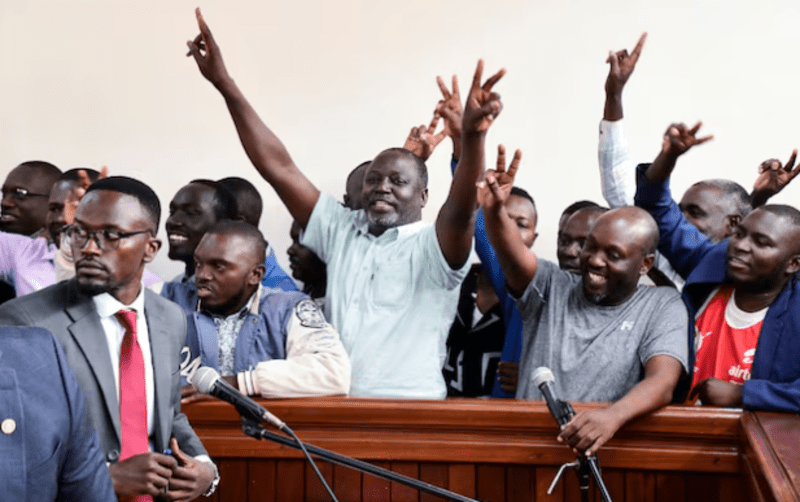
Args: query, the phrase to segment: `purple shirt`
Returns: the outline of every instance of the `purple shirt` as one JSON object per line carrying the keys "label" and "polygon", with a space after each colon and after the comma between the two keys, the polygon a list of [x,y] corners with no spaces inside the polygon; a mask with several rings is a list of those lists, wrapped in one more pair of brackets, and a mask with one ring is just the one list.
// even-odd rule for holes
{"label": "purple shirt", "polygon": [[54,265],[54,260],[57,249],[54,245],[50,244],[43,238],[32,238],[22,235],[0,232],[0,279],[10,284],[15,290],[18,297],[41,289],[55,283],[56,279]]}

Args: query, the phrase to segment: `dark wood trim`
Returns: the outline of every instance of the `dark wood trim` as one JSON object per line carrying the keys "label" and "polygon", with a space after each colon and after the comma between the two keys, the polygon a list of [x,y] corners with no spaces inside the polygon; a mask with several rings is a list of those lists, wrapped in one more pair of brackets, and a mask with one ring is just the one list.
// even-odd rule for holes
{"label": "dark wood trim", "polygon": [[765,412],[744,413],[741,421],[742,469],[748,490],[749,499],[754,502],[800,502],[800,416]]}

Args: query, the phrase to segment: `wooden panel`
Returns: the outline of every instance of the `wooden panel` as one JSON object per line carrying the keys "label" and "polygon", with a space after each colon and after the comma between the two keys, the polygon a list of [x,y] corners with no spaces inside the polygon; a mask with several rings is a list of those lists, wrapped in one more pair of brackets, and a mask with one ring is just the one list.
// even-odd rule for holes
{"label": "wooden panel", "polygon": [[742,420],[743,468],[746,486],[751,500],[761,502],[785,501],[790,502],[800,501],[800,444],[800,418],[796,415],[761,412],[743,414]]}
{"label": "wooden panel", "polygon": [[[276,460],[252,459],[248,464],[247,475],[248,495],[247,502],[276,502]],[[242,500],[234,498],[221,498],[220,501],[233,500]],[[227,486],[230,482],[226,477],[224,484]]]}
{"label": "wooden panel", "polygon": [[[331,498],[314,471],[310,464],[305,468],[306,480],[305,478],[306,487],[306,500],[311,501],[330,502]],[[319,470],[329,487],[333,490],[333,468],[332,464],[316,459],[316,463]]]}
{"label": "wooden panel", "polygon": [[656,477],[656,498],[657,502],[669,502],[679,500],[681,501],[686,500],[686,492],[685,475],[674,473],[658,473]]}
{"label": "wooden panel", "polygon": [[[614,502],[624,502],[626,490],[625,487],[625,472],[620,470],[602,469],[602,477],[610,496]],[[593,481],[594,493],[594,501],[601,502],[602,500],[599,490]],[[676,501],[681,499],[672,499]]]}
{"label": "wooden panel", "polygon": [[654,473],[641,471],[627,471],[625,474],[625,500],[647,502],[655,502],[656,498],[656,476]]}
{"label": "wooden panel", "polygon": [[536,486],[535,469],[531,466],[509,465],[506,470],[506,501],[521,501],[528,500],[535,491]]}
{"label": "wooden panel", "polygon": [[448,480],[449,484],[448,489],[452,491],[468,497],[475,497],[476,493],[476,466],[473,464],[466,464],[456,463],[448,465]]}
{"label": "wooden panel", "polygon": [[[439,463],[424,463],[420,465],[420,480],[438,487],[448,488],[450,486],[448,472],[448,465]],[[424,492],[420,492],[420,502],[443,502],[447,499]],[[453,489],[451,486],[449,489]]]}
{"label": "wooden panel", "polygon": [[306,465],[304,460],[279,460],[276,466],[276,501],[304,500],[305,492],[305,469]]}
{"label": "wooden panel", "polygon": [[[365,502],[384,502],[390,500],[391,493],[390,486],[390,482],[381,478],[376,477],[369,474],[364,474],[362,478],[362,500]],[[386,469],[390,468],[389,462],[373,462],[373,464]]]}
{"label": "wooden panel", "polygon": [[243,459],[227,459],[217,462],[220,475],[220,483],[218,487],[219,495],[219,500],[248,500],[248,462]]}
{"label": "wooden panel", "polygon": [[[392,482],[390,487],[391,493],[391,502],[419,502],[419,490],[404,485],[396,482]],[[419,464],[412,462],[392,462],[390,467],[392,471],[415,479],[419,479]]]}
{"label": "wooden panel", "polygon": [[[555,441],[557,427],[544,403],[507,400],[454,399],[443,401],[402,401],[347,398],[321,398],[312,400],[262,401],[267,408],[290,424],[306,442],[360,459],[425,462],[557,465],[572,460],[571,451]],[[685,471],[738,473],[738,423],[740,412],[733,410],[687,407],[670,407],[627,424],[604,446],[602,454],[604,466],[610,468],[641,468],[656,471]],[[237,413],[228,405],[213,400],[189,404],[185,411],[214,458],[299,458],[299,452],[279,445],[258,442],[241,434]],[[577,409],[597,409],[603,405],[575,404]]]}
{"label": "wooden panel", "polygon": [[[544,403],[507,400],[481,400],[459,399],[433,402],[330,398],[309,400],[262,401],[265,406],[288,422],[307,443],[379,465],[482,501],[580,501],[576,472],[569,470],[551,497],[545,493],[559,465],[575,459],[572,451],[555,441],[557,428]],[[677,406],[668,408],[626,424],[600,452],[604,479],[614,502],[665,501],[800,501],[797,487],[800,469],[800,416],[744,412],[733,410]],[[188,405],[185,411],[221,471],[222,479],[216,500],[270,501],[287,500],[329,500],[327,494],[297,450],[275,444],[256,441],[241,434],[238,414],[226,403],[207,401]],[[341,502],[390,501],[432,502],[441,499],[405,486],[321,461],[321,467]],[[601,501],[593,480],[588,498],[593,502]],[[603,405],[578,403],[576,409],[595,409]]]}
{"label": "wooden panel", "polygon": [[486,502],[504,502],[506,499],[506,492],[505,488],[506,476],[504,465],[488,464],[479,464],[476,470],[476,478],[477,498]]}
{"label": "wooden panel", "polygon": [[333,465],[334,492],[340,502],[362,502],[362,474],[352,469],[338,465]]}
{"label": "wooden panel", "polygon": [[564,480],[560,481],[555,487],[551,495],[547,495],[547,491],[557,473],[558,469],[554,467],[540,467],[535,469],[535,495],[533,500],[538,501],[564,501]]}

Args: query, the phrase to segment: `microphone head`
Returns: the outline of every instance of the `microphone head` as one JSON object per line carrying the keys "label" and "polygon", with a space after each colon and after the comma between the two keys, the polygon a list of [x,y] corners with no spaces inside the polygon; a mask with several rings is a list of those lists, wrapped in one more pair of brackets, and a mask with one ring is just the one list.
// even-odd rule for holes
{"label": "microphone head", "polygon": [[189,377],[189,382],[200,394],[210,394],[216,381],[220,378],[219,374],[214,368],[201,366]]}
{"label": "microphone head", "polygon": [[[554,376],[550,369],[546,367],[538,367],[533,373],[531,378],[534,385],[538,387],[547,382],[554,382]],[[204,369],[199,367],[198,372],[200,369]]]}

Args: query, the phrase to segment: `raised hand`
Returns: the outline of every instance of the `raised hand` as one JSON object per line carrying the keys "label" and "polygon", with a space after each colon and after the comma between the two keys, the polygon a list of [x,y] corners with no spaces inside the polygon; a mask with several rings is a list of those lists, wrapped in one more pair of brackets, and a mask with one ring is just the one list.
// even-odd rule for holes
{"label": "raised hand", "polygon": [[470,90],[467,97],[462,122],[462,134],[485,134],[502,109],[502,105],[499,94],[492,92],[492,88],[502,77],[507,72],[503,68],[481,85],[484,63],[481,58],[478,63]]}
{"label": "raised hand", "polygon": [[230,79],[221,54],[219,47],[216,43],[208,26],[205,22],[199,8],[198,7],[195,11],[200,33],[193,41],[188,41],[187,45],[189,49],[187,56],[193,56],[202,75],[216,87],[218,88]]}
{"label": "raised hand", "polygon": [[640,38],[632,53],[629,55],[626,49],[616,52],[610,51],[606,62],[610,65],[608,75],[605,83],[606,99],[604,109],[604,120],[613,121],[623,119],[622,92],[624,87],[634,70],[648,33],[644,33]]}
{"label": "raised hand", "polygon": [[449,90],[441,77],[437,76],[437,83],[443,95],[443,99],[439,101],[436,110],[444,119],[444,129],[453,142],[453,154],[456,159],[460,159],[461,149],[461,138],[462,132],[463,110],[457,78],[454,74],[452,80],[452,91]]}
{"label": "raised hand", "polygon": [[412,152],[423,160],[427,160],[433,152],[438,144],[447,136],[447,131],[444,129],[438,133],[434,133],[441,117],[437,107],[432,120],[428,126],[422,125],[412,128],[404,144],[404,148]]}
{"label": "raised hand", "polygon": [[702,122],[698,122],[691,129],[682,123],[671,124],[664,135],[662,143],[662,154],[675,158],[683,154],[695,145],[699,145],[713,139],[713,135],[698,138],[697,133],[702,125]]}
{"label": "raised hand", "polygon": [[[92,183],[85,170],[80,169],[78,173],[79,182],[70,192],[67,197],[64,204],[64,217],[65,225],[70,225],[74,220],[74,216],[78,205],[85,194],[87,189]],[[103,166],[97,180],[106,178],[108,175],[108,166]]]}
{"label": "raised hand", "polygon": [[498,152],[496,169],[492,170],[487,170],[482,181],[478,183],[478,204],[487,209],[496,209],[500,206],[504,205],[510,193],[521,159],[522,151],[517,149],[510,164],[506,170],[505,149],[504,145],[498,145]]}
{"label": "raised hand", "polygon": [[768,159],[761,163],[759,167],[759,175],[754,184],[753,190],[751,194],[753,208],[766,204],[767,200],[779,192],[795,178],[800,172],[800,164],[795,167],[798,150],[794,149],[789,159],[784,167],[778,159]]}
{"label": "raised hand", "polygon": [[647,36],[645,31],[641,36],[635,47],[630,55],[626,49],[616,52],[610,51],[606,62],[610,64],[609,73],[605,85],[606,93],[613,95],[620,95],[627,81],[633,72],[641,52]]}

